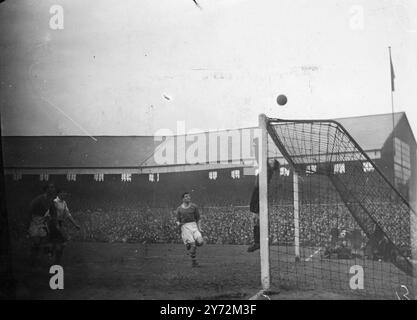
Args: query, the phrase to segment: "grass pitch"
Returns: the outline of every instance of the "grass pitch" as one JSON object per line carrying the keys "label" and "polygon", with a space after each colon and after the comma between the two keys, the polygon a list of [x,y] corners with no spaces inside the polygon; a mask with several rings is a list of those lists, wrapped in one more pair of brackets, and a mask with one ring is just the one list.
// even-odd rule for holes
{"label": "grass pitch", "polygon": [[[17,299],[145,299],[193,300],[203,299],[234,300],[249,299],[261,289],[259,251],[247,253],[247,246],[233,245],[206,245],[198,249],[197,257],[201,267],[192,269],[190,257],[182,244],[146,244],[110,243],[70,242],[65,250],[62,264],[64,268],[64,290],[50,290],[49,285],[49,268],[51,263],[46,256],[38,267],[30,268],[28,262],[28,244],[15,244],[13,248],[14,275],[17,281]],[[281,247],[271,246],[271,257],[272,292],[267,296],[271,299],[359,299],[370,298],[364,294],[358,294],[339,289],[348,288],[349,274],[339,274],[345,264],[346,270],[354,261],[328,261],[330,278],[323,276],[323,263],[318,256],[297,264],[291,262],[293,257]],[[388,291],[384,298],[395,299],[395,292]],[[289,281],[280,280],[279,275],[288,277]],[[365,286],[367,273],[369,268],[365,266]],[[380,272],[373,269],[374,274]],[[378,273],[372,276],[378,278]]]}

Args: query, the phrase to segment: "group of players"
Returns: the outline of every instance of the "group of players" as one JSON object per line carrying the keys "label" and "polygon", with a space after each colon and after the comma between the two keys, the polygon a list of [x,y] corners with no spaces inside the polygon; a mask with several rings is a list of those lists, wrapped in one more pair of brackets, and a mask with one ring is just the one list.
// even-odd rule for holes
{"label": "group of players", "polygon": [[30,221],[28,229],[29,236],[31,240],[30,259],[31,266],[36,265],[42,249],[48,254],[55,264],[60,264],[64,249],[68,239],[64,226],[64,220],[68,219],[77,229],[81,228],[73,218],[69,210],[65,200],[66,194],[63,190],[57,190],[54,184],[50,183],[44,188],[44,192],[33,199],[30,204]]}
{"label": "group of players", "polygon": [[[68,240],[64,225],[64,220],[68,219],[78,230],[80,227],[71,215],[65,200],[66,193],[62,190],[56,190],[54,184],[50,183],[44,188],[44,192],[30,202],[30,224],[28,229],[31,240],[31,248],[30,257],[31,265],[37,264],[42,247],[53,260],[54,264],[60,264],[64,249]],[[191,196],[189,192],[184,192],[181,197],[182,201],[181,205],[175,211],[176,219],[176,223],[181,233],[182,240],[191,258],[192,267],[198,267],[197,257],[197,247],[204,245],[200,221],[200,213],[197,205],[191,202]],[[250,205],[250,210],[253,214],[253,244],[248,248],[248,252],[252,252],[258,250],[260,246],[259,207],[259,178],[257,176],[252,194]],[[273,173],[279,169],[279,163],[275,160],[268,163],[268,182],[272,177]]]}

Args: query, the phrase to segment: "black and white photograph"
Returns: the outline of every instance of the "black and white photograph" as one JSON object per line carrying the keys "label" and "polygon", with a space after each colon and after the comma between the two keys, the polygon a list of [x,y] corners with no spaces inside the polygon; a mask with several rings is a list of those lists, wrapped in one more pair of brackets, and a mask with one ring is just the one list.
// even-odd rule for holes
{"label": "black and white photograph", "polygon": [[[417,1],[413,0],[71,0],[1,0],[0,7],[0,125],[1,132],[0,300],[143,300],[173,301],[157,309],[155,316],[240,315],[257,316],[257,303],[294,300],[417,300]],[[219,301],[200,308],[190,306],[194,302]]]}

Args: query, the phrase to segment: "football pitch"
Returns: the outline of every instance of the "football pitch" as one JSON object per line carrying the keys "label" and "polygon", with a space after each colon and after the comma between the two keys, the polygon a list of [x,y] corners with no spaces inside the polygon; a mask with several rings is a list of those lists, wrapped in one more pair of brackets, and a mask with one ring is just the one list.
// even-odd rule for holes
{"label": "football pitch", "polygon": [[[261,290],[259,252],[248,253],[244,245],[206,245],[198,250],[197,258],[201,266],[197,268],[191,268],[191,260],[182,244],[150,244],[70,242],[65,251],[62,263],[64,270],[64,290],[51,290],[48,283],[52,276],[49,272],[50,264],[45,256],[42,264],[33,268],[29,267],[27,256],[27,245],[14,246],[13,254],[14,272],[17,283],[17,299],[144,299],[194,300],[205,299],[228,300],[232,299],[239,300],[249,299]],[[337,293],[330,289],[305,288],[300,290],[285,284],[277,278],[277,254],[284,258],[285,253],[277,246],[272,246],[271,251],[271,265],[272,285],[269,299],[364,299],[361,295]],[[323,262],[317,256],[309,261],[305,261],[298,265],[299,273],[302,267],[306,278],[312,277]],[[334,277],[333,281],[346,281],[348,274],[341,277]],[[335,271],[340,270],[340,262],[334,262]],[[337,288],[341,283],[331,283]],[[347,261],[346,266],[353,262]],[[289,261],[291,256],[287,255]]]}

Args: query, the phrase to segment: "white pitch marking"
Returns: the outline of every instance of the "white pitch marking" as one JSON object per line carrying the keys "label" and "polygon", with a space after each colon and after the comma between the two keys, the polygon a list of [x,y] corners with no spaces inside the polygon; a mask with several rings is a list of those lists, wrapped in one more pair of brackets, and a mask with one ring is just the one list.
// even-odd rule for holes
{"label": "white pitch marking", "polygon": [[319,249],[314,252],[314,253],[309,256],[309,258],[305,259],[306,263],[308,261],[311,261],[313,257],[317,255],[322,249],[323,248],[319,248]]}
{"label": "white pitch marking", "polygon": [[248,299],[250,300],[271,300],[271,298],[266,294],[264,290],[261,290],[253,296]]}

